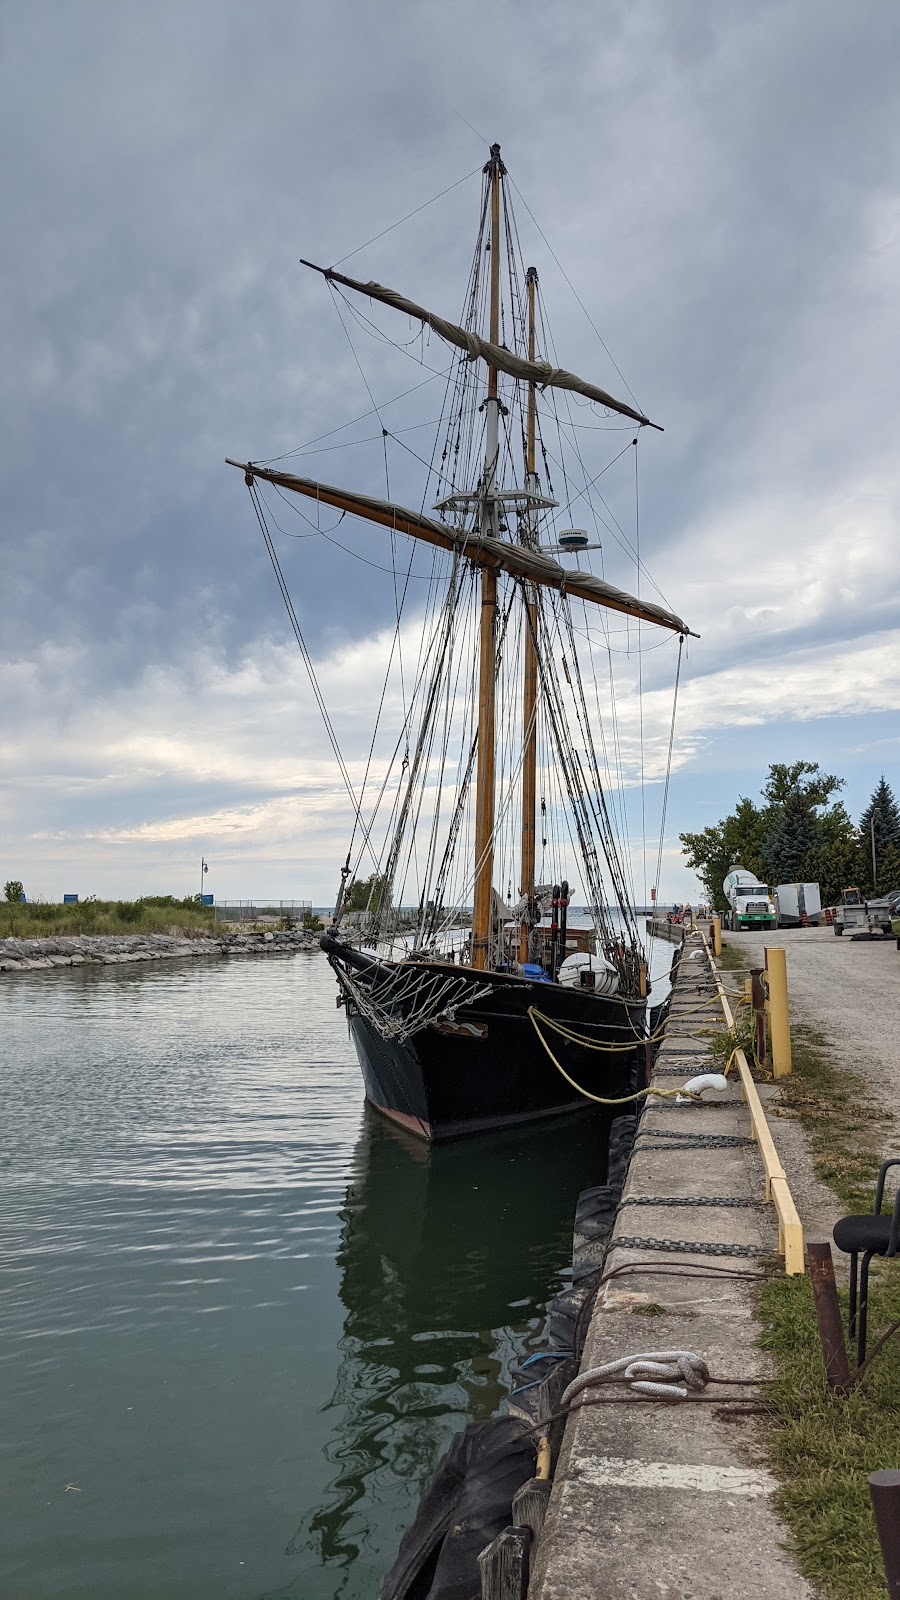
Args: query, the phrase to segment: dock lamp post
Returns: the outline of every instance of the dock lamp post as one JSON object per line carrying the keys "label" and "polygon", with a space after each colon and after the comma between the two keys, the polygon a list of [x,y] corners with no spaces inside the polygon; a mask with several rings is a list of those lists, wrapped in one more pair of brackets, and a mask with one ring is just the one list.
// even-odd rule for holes
{"label": "dock lamp post", "polygon": [[203,901],[204,883],[204,876],[208,871],[208,865],[203,857],[201,857],[200,897],[200,904],[202,905]]}

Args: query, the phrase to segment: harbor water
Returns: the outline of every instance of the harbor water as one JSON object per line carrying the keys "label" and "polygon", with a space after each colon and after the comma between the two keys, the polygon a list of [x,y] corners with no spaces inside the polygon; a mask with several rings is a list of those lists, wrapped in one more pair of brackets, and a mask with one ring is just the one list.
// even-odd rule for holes
{"label": "harbor water", "polygon": [[5,1512],[0,1540],[0,1595],[26,1600],[57,1596],[115,1600],[372,1597],[441,1452],[461,1425],[493,1414],[507,1390],[510,1366],[538,1337],[547,1300],[565,1283],[576,1195],[605,1176],[604,1127],[590,1120],[426,1150],[369,1112],[328,965],[317,952],[295,956],[75,969],[8,979],[0,989],[4,1122],[0,1170],[3,1294],[0,1304],[0,1378],[5,1396],[0,1465]]}

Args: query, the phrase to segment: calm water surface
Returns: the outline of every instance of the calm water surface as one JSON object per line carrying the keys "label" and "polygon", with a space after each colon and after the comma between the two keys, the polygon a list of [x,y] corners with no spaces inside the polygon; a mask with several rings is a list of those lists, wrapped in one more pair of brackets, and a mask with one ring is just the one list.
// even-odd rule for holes
{"label": "calm water surface", "polygon": [[576,1194],[603,1177],[603,1137],[591,1124],[465,1142],[426,1152],[364,1109],[359,1073],[326,961],[316,952],[294,957],[85,969],[4,979],[0,991],[4,1121],[0,1173],[4,1291],[0,1308],[0,1381],[4,1395],[0,1596],[90,1596],[92,1600],[373,1597],[438,1455],[458,1428],[497,1409],[511,1364],[541,1326],[543,1306],[564,1280]]}

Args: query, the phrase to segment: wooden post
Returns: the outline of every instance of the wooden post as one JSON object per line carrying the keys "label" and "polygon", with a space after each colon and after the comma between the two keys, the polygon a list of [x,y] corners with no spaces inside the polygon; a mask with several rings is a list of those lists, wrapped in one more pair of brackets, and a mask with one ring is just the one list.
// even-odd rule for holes
{"label": "wooden post", "polygon": [[721,935],[722,929],[720,916],[716,915],[711,918],[713,953],[716,958],[720,958],[722,953],[722,940]]}
{"label": "wooden post", "polygon": [[829,1385],[836,1393],[847,1395],[851,1389],[851,1379],[836,1285],[830,1243],[807,1244],[807,1255],[824,1364]]}
{"label": "wooden post", "polygon": [[531,1535],[533,1549],[542,1533],[550,1497],[551,1485],[549,1481],[538,1478],[534,1478],[529,1480],[518,1489],[512,1501],[512,1512],[514,1526],[527,1528]]}
{"label": "wooden post", "polygon": [[889,1600],[900,1600],[900,1471],[893,1469],[884,1469],[869,1475],[868,1480],[875,1521],[881,1547]]}
{"label": "wooden post", "polygon": [[478,1556],[481,1581],[481,1600],[526,1600],[529,1577],[530,1532],[528,1528],[508,1526]]}
{"label": "wooden post", "polygon": [[791,1043],[785,949],[766,947],[764,954],[769,996],[769,1012],[773,1057],[773,1071],[776,1078],[790,1073],[792,1069]]}

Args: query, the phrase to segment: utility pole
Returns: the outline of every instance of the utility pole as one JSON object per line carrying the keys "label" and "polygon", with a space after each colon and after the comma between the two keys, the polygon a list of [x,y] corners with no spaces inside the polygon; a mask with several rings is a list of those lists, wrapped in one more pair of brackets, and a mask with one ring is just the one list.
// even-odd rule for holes
{"label": "utility pole", "polygon": [[201,857],[200,895],[200,901],[201,907],[203,902],[204,884],[204,876],[208,871],[208,865],[203,857]]}
{"label": "utility pole", "polygon": [[870,823],[871,851],[872,858],[873,880],[873,894],[877,894],[877,873],[876,858],[875,835],[875,816],[877,808],[874,806]]}

